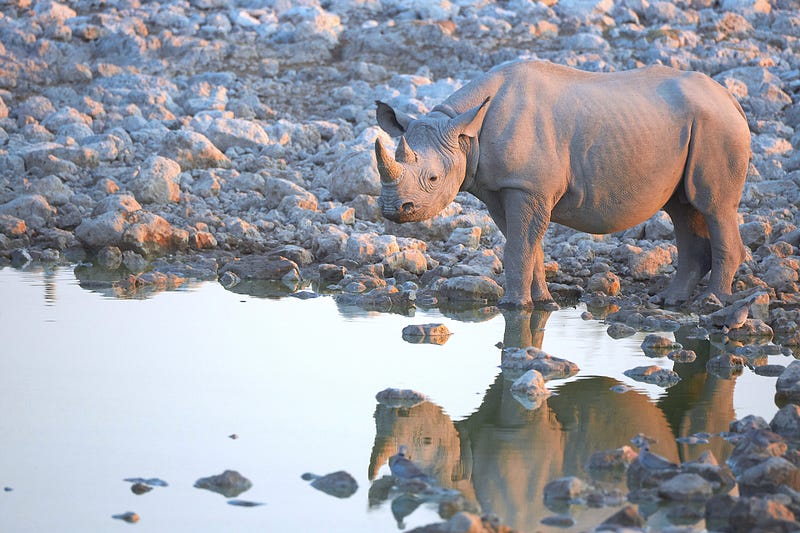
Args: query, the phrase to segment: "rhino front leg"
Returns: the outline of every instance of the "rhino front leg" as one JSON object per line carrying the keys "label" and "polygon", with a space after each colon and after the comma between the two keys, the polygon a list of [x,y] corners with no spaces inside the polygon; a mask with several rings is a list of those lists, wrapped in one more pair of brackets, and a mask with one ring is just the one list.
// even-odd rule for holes
{"label": "rhino front leg", "polygon": [[504,266],[506,279],[504,296],[498,305],[508,308],[519,308],[545,305],[550,306],[553,302],[545,281],[542,240],[550,219],[550,207],[543,200],[521,190],[509,189],[499,192],[505,216],[505,229],[506,243],[504,253]]}

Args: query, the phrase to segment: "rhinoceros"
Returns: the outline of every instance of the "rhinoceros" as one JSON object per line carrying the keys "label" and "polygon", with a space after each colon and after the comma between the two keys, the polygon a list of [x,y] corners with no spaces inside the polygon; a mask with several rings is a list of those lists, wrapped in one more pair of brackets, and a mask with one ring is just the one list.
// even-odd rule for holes
{"label": "rhinoceros", "polygon": [[746,256],[738,227],[737,211],[751,155],[749,127],[741,106],[724,88],[704,74],[657,66],[611,73],[591,73],[542,61],[520,61],[498,66],[465,85],[424,116],[415,118],[378,100],[376,114],[379,127],[398,140],[394,157],[378,138],[374,146],[382,187],[379,203],[385,218],[400,223],[431,218],[451,202],[459,191],[467,191],[481,200],[506,239],[504,253],[505,293],[499,305],[517,308],[537,304],[554,305],[545,280],[542,239],[550,221],[592,234],[606,234],[630,228],[664,208],[673,221],[679,260],[672,283],[656,298],[670,306],[689,300],[699,281],[711,271],[707,292],[722,298],[730,294],[733,275]]}

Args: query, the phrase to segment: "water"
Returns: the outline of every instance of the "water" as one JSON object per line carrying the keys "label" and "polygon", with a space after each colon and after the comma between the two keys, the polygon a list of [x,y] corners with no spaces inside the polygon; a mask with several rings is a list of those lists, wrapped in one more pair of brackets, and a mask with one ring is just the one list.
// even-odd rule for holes
{"label": "water", "polygon": [[[115,297],[89,283],[83,289],[69,268],[50,272],[4,269],[0,271],[0,407],[0,485],[14,490],[0,493],[0,532],[109,531],[133,527],[111,516],[133,510],[140,516],[136,531],[235,531],[392,532],[400,527],[388,501],[368,501],[370,481],[388,473],[387,460],[401,443],[409,446],[413,458],[441,481],[523,531],[543,530],[538,520],[553,513],[542,504],[542,487],[553,478],[574,474],[590,479],[583,465],[593,451],[618,448],[640,431],[659,439],[654,450],[674,460],[691,460],[708,448],[723,460],[731,446],[716,436],[709,445],[691,446],[674,442],[677,436],[726,430],[731,419],[754,413],[770,420],[778,408],[773,404],[774,380],[747,371],[732,381],[705,374],[708,347],[697,343],[698,363],[685,365],[645,357],[639,346],[645,334],[614,341],[600,321],[581,321],[581,307],[553,312],[542,331],[543,317],[534,314],[533,327],[501,314],[484,321],[462,322],[430,310],[411,317],[338,308],[333,299],[260,298],[227,291],[216,283],[204,283],[143,298]],[[548,383],[555,394],[538,410],[527,412],[509,394],[499,369],[498,341],[518,337],[521,333],[551,354],[572,360],[582,369],[576,377]],[[253,482],[253,488],[238,498],[266,504],[250,508],[229,506],[223,496],[192,487],[196,479],[228,470],[237,470]],[[323,473],[345,470],[356,478],[360,489],[350,498],[338,499],[313,489],[300,477],[304,472]],[[670,389],[641,384],[622,375],[623,370],[652,363],[677,370],[685,379]],[[454,334],[445,345],[414,345],[401,340],[404,325],[443,321]],[[410,388],[426,393],[429,401],[407,410],[377,405],[374,394],[387,387]],[[617,509],[572,507],[577,531],[598,523]],[[424,504],[401,520],[405,530],[440,520],[435,504]],[[170,484],[137,497],[123,478],[156,476]],[[609,390],[619,382],[635,388],[623,395]],[[779,355],[769,362],[789,363]]]}

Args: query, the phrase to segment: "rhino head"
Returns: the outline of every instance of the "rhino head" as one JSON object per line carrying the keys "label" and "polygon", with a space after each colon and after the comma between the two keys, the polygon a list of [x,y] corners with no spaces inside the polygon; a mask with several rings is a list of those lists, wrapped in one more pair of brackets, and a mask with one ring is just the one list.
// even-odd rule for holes
{"label": "rhino head", "polygon": [[399,112],[382,102],[377,102],[377,117],[379,126],[393,137],[400,137],[394,157],[390,154],[378,138],[375,144],[376,160],[382,186],[379,204],[385,217],[395,222],[407,222],[424,220],[433,217],[451,203],[462,186],[468,171],[468,157],[481,128],[489,101],[488,97],[482,104],[453,117],[440,113],[433,113],[418,119]]}

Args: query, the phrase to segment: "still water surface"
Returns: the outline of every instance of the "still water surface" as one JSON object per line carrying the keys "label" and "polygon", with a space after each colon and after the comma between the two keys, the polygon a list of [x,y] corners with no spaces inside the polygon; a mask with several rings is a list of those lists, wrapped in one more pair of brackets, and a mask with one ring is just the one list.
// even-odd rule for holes
{"label": "still water surface", "polygon": [[[519,334],[520,320],[498,315],[484,321],[459,322],[432,309],[409,317],[339,308],[331,297],[266,299],[230,292],[212,282],[138,299],[116,298],[80,285],[71,269],[21,271],[0,269],[0,486],[14,490],[0,492],[0,532],[76,531],[242,531],[391,532],[439,521],[435,505],[423,505],[398,522],[388,502],[368,502],[370,481],[388,473],[387,460],[402,443],[408,445],[413,458],[445,486],[460,489],[467,498],[523,531],[540,530],[539,520],[552,513],[541,501],[545,483],[566,474],[589,478],[583,466],[593,451],[621,447],[640,431],[658,439],[655,450],[674,460],[690,460],[709,448],[722,461],[731,448],[717,436],[708,445],[690,446],[674,442],[677,436],[726,430],[731,419],[754,413],[770,420],[774,414],[774,380],[746,371],[735,380],[706,375],[707,346],[689,344],[700,356],[694,365],[646,357],[639,347],[645,333],[616,341],[606,334],[603,322],[580,320],[581,308],[564,309],[545,317],[535,315],[522,334],[551,354],[573,360],[582,370],[573,378],[547,383],[556,394],[537,410],[528,412],[512,398],[499,370],[500,354],[494,344]],[[192,487],[197,478],[218,474],[227,469],[237,470],[253,482],[253,487],[238,498],[266,504],[250,508],[230,506],[222,495]],[[344,469],[356,478],[360,489],[350,498],[338,499],[313,489],[300,476],[305,472],[324,474]],[[637,382],[622,375],[624,370],[653,363],[679,371],[684,380],[670,390]],[[442,321],[454,334],[443,346],[406,343],[400,336],[404,325]],[[376,403],[375,394],[386,387],[411,388],[427,394],[429,401],[409,409],[391,409]],[[579,530],[598,523],[617,509],[571,508]],[[156,476],[170,485],[137,497],[123,478]],[[130,510],[141,519],[135,526],[110,517]],[[609,390],[620,382],[635,388],[623,395]],[[770,362],[789,364],[780,356]]]}

